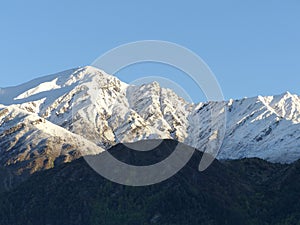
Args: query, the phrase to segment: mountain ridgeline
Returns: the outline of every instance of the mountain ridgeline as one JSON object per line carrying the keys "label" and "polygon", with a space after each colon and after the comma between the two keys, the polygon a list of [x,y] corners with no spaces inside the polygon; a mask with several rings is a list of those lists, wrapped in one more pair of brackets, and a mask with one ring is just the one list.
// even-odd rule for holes
{"label": "mountain ridgeline", "polygon": [[26,175],[74,160],[83,155],[95,155],[119,143],[130,142],[152,139],[173,139],[203,151],[207,150],[211,146],[222,146],[218,155],[218,159],[236,159],[257,157],[271,162],[292,163],[300,158],[300,97],[287,92],[281,95],[264,97],[261,96],[221,102],[206,102],[194,104],[187,102],[169,89],[161,88],[157,82],[137,86],[125,84],[117,78],[91,66],[87,66],[39,78],[17,86],[0,89],[0,165],[15,174]]}

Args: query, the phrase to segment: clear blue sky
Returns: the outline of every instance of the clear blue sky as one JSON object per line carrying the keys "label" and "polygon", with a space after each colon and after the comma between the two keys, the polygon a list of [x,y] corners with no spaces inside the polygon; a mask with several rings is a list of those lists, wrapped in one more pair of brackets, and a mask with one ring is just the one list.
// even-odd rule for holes
{"label": "clear blue sky", "polygon": [[[299,0],[233,1],[170,1],[166,0],[136,1],[88,1],[79,1],[73,0],[53,1],[16,1],[1,1],[0,14],[0,87],[19,84],[39,76],[50,74],[71,68],[90,64],[93,60],[110,49],[124,43],[147,39],[156,39],[174,42],[189,48],[203,58],[213,71],[220,83],[226,99],[248,96],[278,94],[288,90],[293,93],[300,94],[300,4]],[[155,69],[149,65],[135,69],[135,74],[139,71],[149,71],[150,75],[160,75],[154,74]]]}

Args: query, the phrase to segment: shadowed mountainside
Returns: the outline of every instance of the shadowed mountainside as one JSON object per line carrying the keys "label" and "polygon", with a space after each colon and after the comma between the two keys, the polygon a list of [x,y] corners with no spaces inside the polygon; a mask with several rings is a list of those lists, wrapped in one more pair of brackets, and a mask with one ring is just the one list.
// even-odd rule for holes
{"label": "shadowed mountainside", "polygon": [[[197,167],[203,153],[196,151],[187,165],[177,174],[168,180],[151,186],[141,187],[129,187],[113,183],[103,178],[91,169],[83,158],[61,165],[49,170],[35,173],[27,180],[12,190],[0,194],[0,224],[4,225],[8,224],[23,225],[47,224],[51,225],[78,224],[106,224],[128,224],[132,225],[149,224],[171,225],[211,224],[230,225],[239,224],[243,225],[252,224],[300,224],[300,188],[300,161],[288,165],[274,164],[258,159],[246,159],[230,161],[215,161],[205,172],[199,172]],[[115,157],[125,162],[139,165],[149,162],[159,161],[171,153],[178,143],[171,140],[164,140],[162,144],[148,154],[144,152],[136,152],[120,144],[109,150]]]}

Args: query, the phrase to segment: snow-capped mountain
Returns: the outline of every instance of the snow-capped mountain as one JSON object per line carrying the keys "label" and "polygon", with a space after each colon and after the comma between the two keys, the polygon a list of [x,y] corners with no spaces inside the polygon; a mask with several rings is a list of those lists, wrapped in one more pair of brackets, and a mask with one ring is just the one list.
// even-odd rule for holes
{"label": "snow-capped mountain", "polygon": [[[225,114],[227,115],[225,137],[218,158],[223,159],[233,159],[249,157],[257,157],[274,162],[292,162],[300,158],[300,127],[300,100],[299,96],[286,93],[276,96],[248,98],[223,102],[210,102],[195,104],[188,103],[169,89],[161,88],[157,82],[137,86],[129,85],[122,82],[117,78],[93,67],[87,66],[44,77],[39,78],[18,86],[0,89],[0,163],[18,168],[27,169],[32,172],[45,168],[51,167],[56,163],[70,161],[80,156],[79,149],[81,154],[96,154],[120,142],[131,142],[147,139],[174,139],[204,151],[213,142],[221,143],[222,135],[220,122]],[[211,117],[212,111],[216,117]]]}

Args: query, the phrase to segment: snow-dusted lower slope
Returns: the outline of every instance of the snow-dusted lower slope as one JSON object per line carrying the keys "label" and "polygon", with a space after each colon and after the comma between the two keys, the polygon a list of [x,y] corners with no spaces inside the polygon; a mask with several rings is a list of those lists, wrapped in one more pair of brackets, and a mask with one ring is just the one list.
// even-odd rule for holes
{"label": "snow-dusted lower slope", "polygon": [[15,173],[20,174],[25,172],[30,173],[43,169],[52,168],[56,164],[60,164],[65,162],[69,162],[85,154],[97,154],[104,150],[100,148],[100,147],[80,136],[72,133],[63,128],[56,125],[32,113],[29,113],[14,106],[10,106],[6,107],[0,104],[0,162],[1,166],[9,167],[14,170]]}
{"label": "snow-dusted lower slope", "polygon": [[[56,159],[62,157],[67,161],[72,159],[73,149],[82,148],[92,152],[98,152],[120,142],[131,142],[146,139],[157,139],[168,138],[175,139],[202,150],[206,150],[210,147],[212,142],[220,144],[222,135],[222,116],[227,115],[225,138],[218,157],[222,159],[232,159],[248,157],[258,157],[274,162],[291,162],[300,158],[300,107],[300,100],[299,96],[286,93],[276,96],[248,98],[223,102],[214,102],[191,104],[178,96],[171,90],[162,88],[156,82],[137,86],[128,85],[98,69],[88,66],[40,78],[19,86],[0,89],[0,96],[1,112],[0,142],[2,163],[15,163],[19,160],[30,163],[33,158],[37,158],[47,166],[54,163]],[[56,146],[48,153],[41,150],[46,144]],[[55,154],[54,159],[45,156]],[[215,116],[211,117],[213,111]]]}

